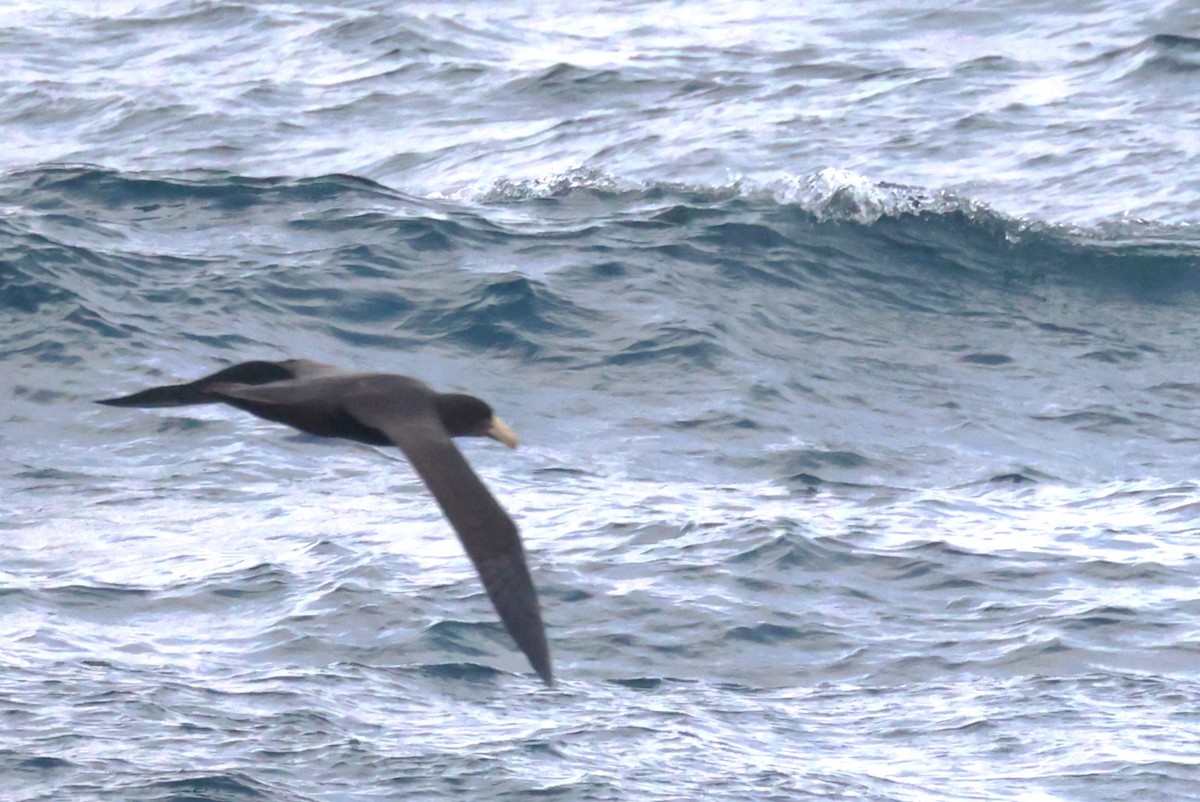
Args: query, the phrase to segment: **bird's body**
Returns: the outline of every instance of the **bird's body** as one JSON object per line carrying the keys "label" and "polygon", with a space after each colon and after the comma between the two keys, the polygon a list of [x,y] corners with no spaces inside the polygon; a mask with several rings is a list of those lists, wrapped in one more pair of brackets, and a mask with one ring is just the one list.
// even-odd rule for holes
{"label": "bird's body", "polygon": [[406,455],[456,530],[506,628],[546,684],[554,682],[537,598],[516,525],[490,494],[450,438],[458,436],[489,436],[515,448],[516,437],[485,403],[471,396],[439,393],[418,380],[397,374],[352,372],[304,359],[276,362],[257,361],[238,364],[189,383],[152,388],[131,395],[99,401],[110,406],[161,407],[213,403],[224,403],[315,436],[344,438],[377,446],[395,445]]}

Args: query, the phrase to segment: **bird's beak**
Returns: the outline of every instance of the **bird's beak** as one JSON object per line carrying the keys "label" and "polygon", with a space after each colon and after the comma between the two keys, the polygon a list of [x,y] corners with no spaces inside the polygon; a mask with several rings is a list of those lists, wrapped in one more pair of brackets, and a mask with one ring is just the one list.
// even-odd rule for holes
{"label": "bird's beak", "polygon": [[518,439],[516,433],[503,421],[498,416],[493,416],[487,433],[488,436],[501,442],[511,449],[515,449],[518,445]]}

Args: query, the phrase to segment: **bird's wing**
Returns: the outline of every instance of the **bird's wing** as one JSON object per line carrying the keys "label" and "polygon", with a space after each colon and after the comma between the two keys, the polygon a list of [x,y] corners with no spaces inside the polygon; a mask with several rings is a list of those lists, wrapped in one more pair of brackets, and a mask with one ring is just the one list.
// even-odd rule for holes
{"label": "bird's wing", "polygon": [[407,457],[448,518],[479,574],[490,598],[507,630],[545,683],[553,684],[551,664],[536,591],[526,563],[524,549],[515,523],[494,498],[444,430],[431,404],[417,412],[396,410],[385,398],[367,396],[347,404],[347,411],[364,425],[383,432]]}
{"label": "bird's wing", "polygon": [[191,382],[150,388],[130,395],[102,400],[97,403],[113,406],[136,407],[163,407],[213,403],[221,400],[210,393],[211,388],[218,385],[245,385],[254,386],[335,373],[337,368],[308,360],[288,360],[283,362],[251,361],[237,364]]}
{"label": "bird's wing", "polygon": [[[280,366],[291,374],[289,378],[301,379],[347,373],[348,372],[336,366],[307,359],[290,359],[275,363],[266,363]],[[261,382],[243,381],[239,383],[256,384]]]}

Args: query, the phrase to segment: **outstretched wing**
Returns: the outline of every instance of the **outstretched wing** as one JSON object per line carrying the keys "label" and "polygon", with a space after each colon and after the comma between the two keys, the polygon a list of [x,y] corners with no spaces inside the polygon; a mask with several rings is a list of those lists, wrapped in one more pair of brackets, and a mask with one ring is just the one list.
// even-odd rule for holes
{"label": "outstretched wing", "polygon": [[339,372],[337,368],[308,360],[287,360],[282,362],[252,361],[237,364],[191,382],[152,388],[125,396],[101,400],[96,403],[113,406],[130,407],[166,407],[219,402],[223,399],[212,396],[208,390],[217,385],[234,384],[253,386]]}
{"label": "outstretched wing", "polygon": [[448,518],[479,574],[489,596],[507,630],[546,684],[553,685],[551,665],[538,599],[527,565],[523,546],[515,523],[494,498],[444,430],[431,405],[425,410],[400,414],[389,408],[388,402],[378,397],[368,397],[348,405],[348,412],[366,426],[381,431],[405,454]]}

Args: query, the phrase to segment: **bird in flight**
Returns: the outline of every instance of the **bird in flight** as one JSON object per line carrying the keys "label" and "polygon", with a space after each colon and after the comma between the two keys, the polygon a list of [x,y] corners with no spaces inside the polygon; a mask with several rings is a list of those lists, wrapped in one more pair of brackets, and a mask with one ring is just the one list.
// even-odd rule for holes
{"label": "bird in flight", "polygon": [[531,578],[517,527],[469,465],[451,438],[465,436],[491,437],[514,449],[518,443],[515,433],[482,400],[468,395],[439,393],[418,380],[398,374],[348,371],[313,361],[297,359],[281,361],[251,361],[235,365],[191,382],[154,388],[97,402],[116,407],[162,407],[223,403],[316,436],[344,438],[376,446],[395,446],[404,453],[455,529],[506,629],[545,684],[553,686],[551,663],[536,591]]}

